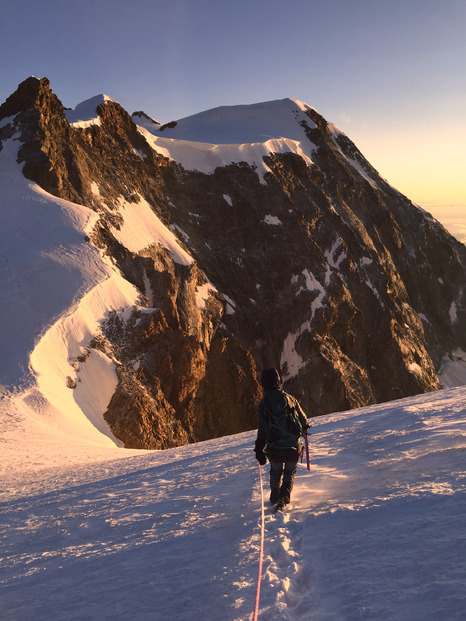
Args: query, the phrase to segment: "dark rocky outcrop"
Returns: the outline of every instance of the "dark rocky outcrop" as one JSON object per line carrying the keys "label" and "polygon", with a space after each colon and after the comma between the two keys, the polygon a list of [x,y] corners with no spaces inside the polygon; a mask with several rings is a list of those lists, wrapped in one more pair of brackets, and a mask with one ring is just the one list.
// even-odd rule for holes
{"label": "dark rocky outcrop", "polygon": [[[107,345],[118,364],[119,384],[105,415],[115,434],[128,447],[161,448],[254,428],[255,407],[260,394],[257,371],[264,366],[280,367],[287,389],[298,397],[311,416],[439,389],[436,371],[443,356],[458,347],[466,349],[465,281],[466,249],[429,216],[384,181],[346,136],[334,131],[316,111],[308,110],[309,124],[302,125],[316,148],[311,167],[299,155],[271,153],[265,160],[269,170],[262,183],[253,167],[243,162],[217,168],[211,175],[189,170],[155,152],[125,110],[110,100],[97,107],[100,123],[81,128],[72,126],[47,80],[28,79],[0,108],[0,118],[14,116],[13,124],[21,131],[23,143],[18,155],[25,175],[53,194],[90,207],[101,216],[90,241],[114,258],[125,277],[146,297],[147,309],[136,312],[128,323],[111,314],[103,329]],[[167,250],[156,244],[138,253],[129,252],[112,233],[120,224],[119,197],[128,202],[147,201],[160,219],[176,233],[193,258],[191,265],[178,264]],[[197,292],[208,280],[214,289],[200,308]],[[278,220],[279,225],[267,223],[268,213]]]}

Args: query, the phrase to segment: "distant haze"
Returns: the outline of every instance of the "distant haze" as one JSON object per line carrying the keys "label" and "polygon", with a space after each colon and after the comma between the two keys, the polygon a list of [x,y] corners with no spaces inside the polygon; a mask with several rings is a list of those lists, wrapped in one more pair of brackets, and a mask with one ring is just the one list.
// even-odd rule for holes
{"label": "distant haze", "polygon": [[419,205],[430,213],[457,239],[466,244],[466,205],[450,205],[440,206]]}

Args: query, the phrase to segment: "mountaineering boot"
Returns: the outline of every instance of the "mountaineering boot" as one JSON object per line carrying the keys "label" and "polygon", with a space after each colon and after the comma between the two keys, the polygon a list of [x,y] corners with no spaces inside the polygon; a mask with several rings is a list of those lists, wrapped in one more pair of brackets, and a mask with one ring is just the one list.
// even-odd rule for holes
{"label": "mountaineering boot", "polygon": [[283,510],[286,504],[283,500],[284,499],[279,499],[275,506],[274,512],[275,510],[275,512]]}

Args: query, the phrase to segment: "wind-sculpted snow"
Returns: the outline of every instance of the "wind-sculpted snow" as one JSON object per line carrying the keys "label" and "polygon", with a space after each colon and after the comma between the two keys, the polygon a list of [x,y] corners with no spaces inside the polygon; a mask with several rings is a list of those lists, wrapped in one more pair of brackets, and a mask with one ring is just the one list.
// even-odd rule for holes
{"label": "wind-sculpted snow", "polygon": [[245,162],[255,168],[261,182],[264,183],[264,174],[270,172],[270,168],[266,165],[263,158],[269,156],[273,153],[295,153],[304,159],[308,165],[312,165],[312,158],[305,153],[300,142],[286,138],[271,139],[263,142],[242,143],[232,144],[212,144],[207,142],[179,140],[175,140],[159,135],[154,136],[141,127],[140,131],[154,150],[158,153],[180,164],[187,170],[193,170],[207,174],[212,174],[217,168],[227,166],[233,163]]}
{"label": "wind-sculpted snow", "polygon": [[[185,169],[211,174],[219,167],[227,166],[232,163],[245,162],[254,167],[262,183],[264,183],[264,174],[271,171],[263,159],[273,153],[293,153],[302,157],[308,166],[312,166],[312,153],[316,147],[308,138],[305,128],[312,129],[315,125],[304,112],[311,107],[296,100],[286,99],[243,106],[226,106],[200,113],[161,127],[153,125],[153,130],[144,123],[140,130],[155,151],[183,165]],[[134,123],[138,124],[140,117],[133,116]]]}
{"label": "wind-sculpted snow", "polygon": [[[25,403],[5,398],[0,403],[0,412],[4,422],[1,509],[1,611],[3,619],[138,620],[169,619],[178,620],[205,619],[238,621],[251,618],[255,600],[261,511],[258,467],[253,454],[254,432],[159,452],[133,451],[80,443],[75,436],[60,444],[53,416],[42,419],[42,428],[50,427],[53,441],[47,444],[36,421],[26,418]],[[386,621],[461,619],[466,606],[464,533],[466,509],[466,388],[459,388],[318,418],[311,437],[311,472],[300,464],[290,510],[275,516],[266,508],[264,564],[259,618],[267,621],[332,619]],[[268,466],[263,468],[265,484]]]}

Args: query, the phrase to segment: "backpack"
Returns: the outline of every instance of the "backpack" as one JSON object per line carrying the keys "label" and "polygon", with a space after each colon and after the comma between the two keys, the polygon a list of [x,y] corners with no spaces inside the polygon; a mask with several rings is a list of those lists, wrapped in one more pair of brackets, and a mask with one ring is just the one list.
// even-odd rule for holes
{"label": "backpack", "polygon": [[268,444],[278,448],[287,448],[296,447],[303,432],[303,428],[297,411],[292,398],[288,394],[281,390],[275,390],[265,394],[263,399],[264,407],[264,413],[268,428],[267,439]]}

